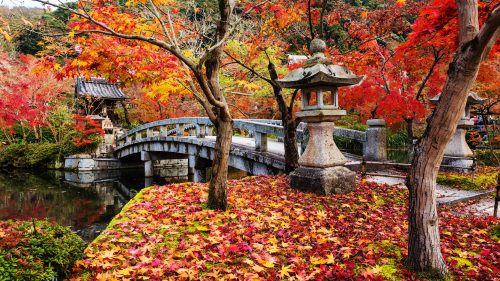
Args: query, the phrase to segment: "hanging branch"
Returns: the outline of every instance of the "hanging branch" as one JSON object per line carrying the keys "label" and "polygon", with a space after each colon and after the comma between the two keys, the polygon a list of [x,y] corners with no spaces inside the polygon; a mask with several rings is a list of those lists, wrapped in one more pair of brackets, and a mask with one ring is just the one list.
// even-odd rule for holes
{"label": "hanging branch", "polygon": [[312,20],[311,7],[311,0],[308,0],[308,15],[309,27],[311,36],[311,40],[315,38],[315,36],[313,26]]}

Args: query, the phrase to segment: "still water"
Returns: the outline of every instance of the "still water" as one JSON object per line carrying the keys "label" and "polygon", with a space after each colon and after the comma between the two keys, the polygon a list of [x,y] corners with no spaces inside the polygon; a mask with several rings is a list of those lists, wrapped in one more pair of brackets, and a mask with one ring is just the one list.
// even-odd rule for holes
{"label": "still water", "polygon": [[[186,166],[155,169],[155,177],[151,179],[145,179],[143,169],[132,169],[95,172],[81,172],[49,171],[39,172],[15,170],[0,170],[0,220],[12,219],[29,220],[33,218],[40,219],[48,219],[71,228],[86,240],[90,241],[94,238],[106,227],[109,222],[134,195],[145,186],[155,185],[162,185],[170,183],[186,182],[190,180]],[[246,176],[246,173],[236,170],[230,170],[230,178],[240,178]]]}

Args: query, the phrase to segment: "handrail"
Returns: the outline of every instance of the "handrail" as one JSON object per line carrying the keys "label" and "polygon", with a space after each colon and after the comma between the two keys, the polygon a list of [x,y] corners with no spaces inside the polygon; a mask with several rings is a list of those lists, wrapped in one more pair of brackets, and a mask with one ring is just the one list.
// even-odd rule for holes
{"label": "handrail", "polygon": [[[133,135],[140,139],[143,131],[147,131],[148,137],[154,136],[154,128],[160,128],[159,136],[169,136],[174,134],[179,135],[179,130],[183,131],[196,129],[197,135],[201,138],[205,137],[206,128],[214,126],[208,117],[185,117],[179,118],[166,119],[148,123],[128,131],[117,138],[117,143],[121,146],[125,145]],[[255,139],[255,149],[263,152],[267,151],[267,137],[270,135],[280,138],[284,138],[285,134],[281,120],[261,119],[234,119],[232,128],[245,130],[254,135]],[[366,145],[366,132],[337,127],[334,131],[334,135],[349,138],[360,142]],[[305,134],[305,123],[300,123],[297,129],[297,138],[299,142],[303,142]],[[163,127],[177,125],[174,129],[167,130]]]}

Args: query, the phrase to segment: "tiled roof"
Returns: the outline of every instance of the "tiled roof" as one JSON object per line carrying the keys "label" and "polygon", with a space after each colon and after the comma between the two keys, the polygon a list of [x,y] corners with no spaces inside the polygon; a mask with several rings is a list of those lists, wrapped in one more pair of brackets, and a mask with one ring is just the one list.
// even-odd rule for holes
{"label": "tiled roof", "polygon": [[125,95],[119,86],[119,83],[109,83],[106,79],[102,78],[92,78],[89,80],[85,80],[85,78],[79,77],[76,80],[76,84],[75,88],[77,96],[82,96],[89,95],[96,98],[110,99],[117,100],[128,99],[129,97]]}

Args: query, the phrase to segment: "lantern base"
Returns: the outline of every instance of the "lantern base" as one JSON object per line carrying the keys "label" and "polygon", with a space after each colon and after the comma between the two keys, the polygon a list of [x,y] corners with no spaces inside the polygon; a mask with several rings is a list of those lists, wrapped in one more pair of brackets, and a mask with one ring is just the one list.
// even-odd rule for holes
{"label": "lantern base", "polygon": [[338,166],[326,168],[318,168],[301,166],[294,171],[289,175],[291,187],[298,190],[315,193],[321,195],[326,195],[348,193],[355,189],[356,181],[356,173],[343,166]]}

